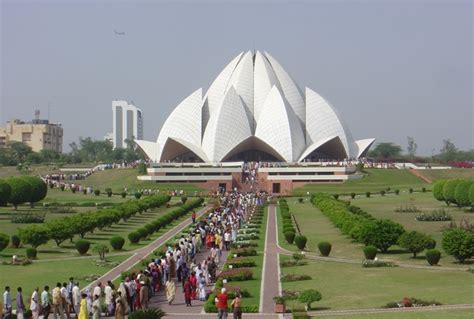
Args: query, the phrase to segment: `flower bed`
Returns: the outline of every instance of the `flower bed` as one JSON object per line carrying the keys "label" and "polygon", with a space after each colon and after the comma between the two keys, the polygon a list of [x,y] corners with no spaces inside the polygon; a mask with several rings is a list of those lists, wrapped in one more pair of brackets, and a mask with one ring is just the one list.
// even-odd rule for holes
{"label": "flower bed", "polygon": [[238,241],[245,240],[255,240],[260,238],[258,234],[252,233],[248,234],[241,234],[237,235],[237,239]]}
{"label": "flower bed", "polygon": [[[251,267],[255,267],[256,265],[255,261],[247,258],[245,257],[238,257],[236,258],[228,259],[226,265],[227,269],[238,268]],[[231,266],[233,267],[228,267]]]}
{"label": "flower bed", "polygon": [[253,247],[247,247],[245,248],[239,248],[231,250],[230,255],[230,256],[237,255],[237,257],[254,256],[258,255],[257,254],[257,252],[255,248]]}
{"label": "flower bed", "polygon": [[367,268],[387,267],[394,267],[398,266],[394,263],[389,261],[378,260],[374,260],[366,259],[362,262],[362,267]]}
{"label": "flower bed", "polygon": [[238,241],[234,242],[231,244],[231,248],[240,248],[253,247],[257,247],[258,245],[258,243],[248,240],[241,240],[243,241]]}
{"label": "flower bed", "polygon": [[233,281],[241,281],[253,279],[253,272],[251,269],[245,268],[239,268],[235,269],[231,269],[225,270],[218,274],[217,278],[219,278],[226,279],[228,282]]}
{"label": "flower bed", "polygon": [[311,280],[312,278],[312,277],[308,275],[292,274],[286,274],[281,276],[281,282],[290,282],[294,281]]}

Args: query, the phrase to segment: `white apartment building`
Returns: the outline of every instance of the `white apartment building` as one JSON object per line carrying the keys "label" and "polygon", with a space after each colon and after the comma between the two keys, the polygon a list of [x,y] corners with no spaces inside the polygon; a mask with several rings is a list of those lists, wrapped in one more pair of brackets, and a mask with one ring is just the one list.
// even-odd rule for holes
{"label": "white apartment building", "polygon": [[142,110],[132,104],[130,104],[126,101],[121,100],[112,101],[113,119],[113,144],[114,148],[124,148],[127,146],[125,140],[128,139],[132,139],[136,140],[143,139],[143,114]]}

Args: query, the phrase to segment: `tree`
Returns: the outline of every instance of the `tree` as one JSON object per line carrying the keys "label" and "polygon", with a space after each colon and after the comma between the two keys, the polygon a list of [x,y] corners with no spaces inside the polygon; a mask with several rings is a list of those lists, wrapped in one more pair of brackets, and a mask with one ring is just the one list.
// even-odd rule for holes
{"label": "tree", "polygon": [[47,243],[49,239],[48,230],[47,228],[43,226],[34,225],[30,225],[19,229],[19,236],[22,242],[26,244],[29,244],[35,249],[41,245]]}
{"label": "tree", "polygon": [[16,163],[20,163],[26,160],[27,156],[31,153],[32,153],[32,148],[24,143],[20,142],[12,142],[7,146],[9,147],[12,160],[16,162]]}
{"label": "tree", "polygon": [[100,260],[105,261],[105,254],[109,252],[109,248],[105,245],[103,244],[99,244],[95,246],[94,245],[93,251],[99,254],[99,256]]}
{"label": "tree", "polygon": [[447,162],[455,160],[457,156],[458,150],[454,144],[450,139],[445,139],[447,140],[443,140],[443,146],[440,150],[440,155],[439,153],[438,157],[442,162]]}
{"label": "tree", "polygon": [[469,193],[469,199],[472,207],[474,207],[474,183],[470,186]]}
{"label": "tree", "polygon": [[2,251],[6,248],[8,247],[9,243],[9,236],[3,233],[0,233],[0,251]]}
{"label": "tree", "polygon": [[397,243],[399,238],[404,232],[404,228],[399,224],[387,219],[379,220],[368,222],[363,225],[360,231],[359,240],[366,245],[372,245],[374,246],[383,252],[387,252],[389,247]]}
{"label": "tree", "polygon": [[376,147],[370,152],[369,157],[374,157],[380,159],[387,159],[396,157],[400,156],[401,151],[402,153],[402,149],[400,146],[393,143],[380,143],[376,145]]}
{"label": "tree", "polygon": [[472,180],[461,180],[457,185],[455,189],[454,196],[454,198],[456,202],[459,207],[466,207],[471,205],[469,196],[469,192],[470,188],[474,183]]}
{"label": "tree", "polygon": [[417,253],[422,252],[430,241],[431,239],[430,237],[422,233],[415,231],[406,232],[401,235],[399,239],[399,243],[400,247],[404,248],[413,253],[413,258],[416,258]]}
{"label": "tree", "polygon": [[416,155],[417,145],[413,137],[409,136],[407,138],[408,145],[407,147],[407,151],[410,157],[414,157]]}
{"label": "tree", "polygon": [[28,202],[30,202],[32,208],[34,203],[42,200],[46,197],[48,189],[48,188],[45,182],[41,179],[37,177],[29,176],[20,177],[26,181],[26,182],[30,184],[31,190],[30,190]]}
{"label": "tree", "polygon": [[0,180],[0,206],[6,206],[10,197],[11,191],[10,185],[5,181],[4,180]]}
{"label": "tree", "polygon": [[309,290],[304,290],[298,297],[298,301],[302,303],[306,304],[308,310],[311,310],[311,303],[312,303],[316,301],[320,301],[322,298],[321,294],[318,290],[312,289],[307,289]]}
{"label": "tree", "polygon": [[12,177],[7,180],[11,190],[10,195],[8,202],[12,203],[16,211],[17,205],[23,203],[28,202],[30,198],[31,190],[31,186],[29,182],[24,179],[20,177]]}
{"label": "tree", "polygon": [[457,259],[460,263],[464,263],[465,260],[473,256],[474,256],[474,234],[466,230],[458,228],[455,228],[447,230],[443,233],[442,246],[444,250],[447,254],[451,255]]}
{"label": "tree", "polygon": [[48,236],[56,242],[57,246],[61,246],[59,245],[66,240],[71,238],[74,234],[74,230],[72,227],[71,217],[67,217],[65,218],[59,218],[48,222],[46,226],[48,231]]}
{"label": "tree", "polygon": [[454,179],[452,180],[447,180],[443,187],[443,196],[445,200],[448,205],[452,203],[456,203],[455,196],[454,196],[457,185],[460,183],[460,180]]}
{"label": "tree", "polygon": [[445,184],[447,180],[437,180],[433,185],[433,197],[439,201],[445,201],[443,190]]}

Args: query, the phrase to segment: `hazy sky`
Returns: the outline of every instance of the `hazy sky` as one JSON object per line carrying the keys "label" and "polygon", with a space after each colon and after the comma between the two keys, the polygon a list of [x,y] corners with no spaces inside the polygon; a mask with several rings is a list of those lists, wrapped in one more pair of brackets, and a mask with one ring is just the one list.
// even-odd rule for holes
{"label": "hazy sky", "polygon": [[[428,155],[439,150],[443,139],[449,138],[461,149],[474,148],[473,57],[473,1],[272,1],[179,1],[9,1],[1,0],[1,97],[0,120],[2,125],[12,117],[31,121],[35,109],[40,109],[46,119],[50,104],[50,120],[64,124],[64,148],[79,136],[101,138],[112,129],[111,100],[116,99],[133,100],[144,112],[145,139],[155,140],[166,117],[181,100],[201,86],[205,91],[221,69],[239,53],[253,48],[268,51],[292,76],[303,90],[306,85],[321,94],[339,110],[356,138],[376,137],[378,141],[392,141],[406,148],[406,136],[413,136],[418,144],[418,153]],[[127,33],[123,36],[114,34],[114,30]]]}

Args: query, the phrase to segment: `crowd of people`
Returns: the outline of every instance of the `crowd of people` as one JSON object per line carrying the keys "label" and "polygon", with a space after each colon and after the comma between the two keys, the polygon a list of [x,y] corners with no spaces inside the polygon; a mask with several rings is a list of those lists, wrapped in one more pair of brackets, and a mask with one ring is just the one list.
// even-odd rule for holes
{"label": "crowd of people", "polygon": [[[113,316],[117,319],[125,318],[126,314],[139,310],[149,308],[151,297],[161,293],[169,305],[173,305],[178,290],[182,290],[186,306],[191,307],[195,300],[205,301],[224,261],[222,257],[223,251],[230,250],[232,242],[237,240],[238,231],[256,206],[263,203],[265,193],[254,193],[244,194],[234,191],[220,196],[220,205],[200,218],[193,211],[191,217],[193,226],[187,235],[183,235],[176,242],[165,247],[159,257],[151,259],[143,269],[126,275],[116,288],[110,280],[103,286],[101,282],[92,285],[93,288],[80,289],[79,283],[72,278],[63,283],[58,282],[52,290],[46,285],[40,293],[39,287],[34,290],[29,299],[29,305],[27,309],[22,292],[22,288],[18,286],[15,302],[17,319],[22,319],[29,308],[33,319],[43,318],[68,319],[73,316],[82,319],[98,319],[104,311],[107,316]],[[12,319],[13,307],[10,287],[5,287],[3,298],[3,319]],[[218,318],[227,318],[228,299],[225,287],[215,300],[218,311]],[[234,318],[241,318],[241,297],[238,292],[232,302]]]}
{"label": "crowd of people", "polygon": [[242,165],[242,181],[248,184],[254,184],[258,182],[258,169],[260,165],[260,162],[252,161],[250,162],[244,162]]}

